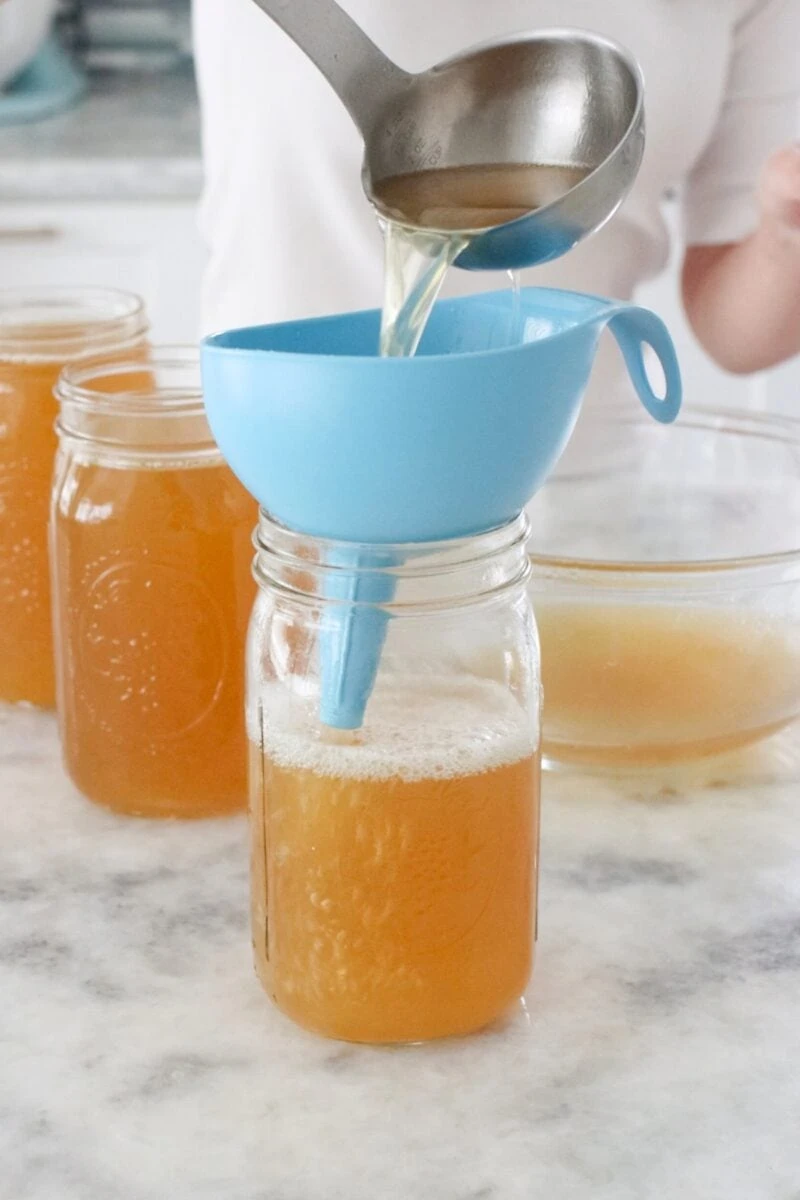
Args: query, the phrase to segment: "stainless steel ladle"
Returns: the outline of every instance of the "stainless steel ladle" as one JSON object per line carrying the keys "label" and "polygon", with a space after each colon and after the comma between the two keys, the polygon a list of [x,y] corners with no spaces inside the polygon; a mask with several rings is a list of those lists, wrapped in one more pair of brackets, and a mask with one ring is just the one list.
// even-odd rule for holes
{"label": "stainless steel ladle", "polygon": [[365,150],[362,178],[367,197],[375,204],[375,185],[395,176],[437,168],[497,164],[535,164],[574,167],[589,172],[558,199],[523,216],[475,235],[456,261],[466,269],[515,269],[555,259],[603,225],[616,211],[635,179],[644,149],[643,81],[637,63],[626,50],[606,38],[576,30],[546,30],[486,43],[417,74],[407,73],[390,60],[334,0],[254,0],[314,62],[346,106],[364,140]]}

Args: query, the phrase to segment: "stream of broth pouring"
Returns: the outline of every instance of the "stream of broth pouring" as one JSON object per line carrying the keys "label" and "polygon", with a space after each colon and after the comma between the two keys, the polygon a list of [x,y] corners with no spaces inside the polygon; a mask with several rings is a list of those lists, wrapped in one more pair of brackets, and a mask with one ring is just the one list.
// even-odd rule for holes
{"label": "stream of broth pouring", "polygon": [[[374,196],[381,219],[385,243],[385,285],[380,347],[382,356],[409,356],[415,353],[432,308],[450,267],[477,233],[519,218],[533,210],[557,200],[589,173],[584,168],[525,164],[491,164],[431,170],[393,177],[376,184]],[[515,273],[511,273],[517,306],[519,286]]]}
{"label": "stream of broth pouring", "polygon": [[[380,338],[380,355],[390,357],[412,356],[416,351],[429,316],[450,267],[474,237],[486,229],[509,222],[559,198],[589,173],[585,168],[523,164],[500,164],[438,169],[392,177],[376,185],[374,195],[385,243],[384,299]],[[338,731],[326,726],[325,741],[353,745],[360,740],[360,730]],[[519,274],[509,271],[512,291],[512,321],[517,322],[520,308]]]}

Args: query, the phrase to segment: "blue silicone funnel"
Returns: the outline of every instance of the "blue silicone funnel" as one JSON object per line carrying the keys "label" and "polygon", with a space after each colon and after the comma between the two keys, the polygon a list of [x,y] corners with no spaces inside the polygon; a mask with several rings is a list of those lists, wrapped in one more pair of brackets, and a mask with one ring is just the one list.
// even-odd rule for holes
{"label": "blue silicone funnel", "polygon": [[[517,304],[508,290],[437,303],[415,358],[380,358],[377,352],[381,313],[374,311],[230,331],[205,340],[202,349],[203,385],[209,421],[222,452],[232,469],[272,518],[295,530],[353,545],[344,551],[333,618],[323,633],[321,719],[342,729],[359,727],[376,673],[392,594],[391,576],[367,569],[381,545],[438,541],[483,532],[512,520],[524,508],[555,465],[574,428],[602,329],[609,326],[622,349],[634,386],[645,408],[660,422],[674,421],[681,403],[680,375],[674,348],[663,322],[647,309],[578,294],[525,288]],[[648,382],[643,354],[646,345],[655,350],[666,379],[665,397],[658,398]]]}

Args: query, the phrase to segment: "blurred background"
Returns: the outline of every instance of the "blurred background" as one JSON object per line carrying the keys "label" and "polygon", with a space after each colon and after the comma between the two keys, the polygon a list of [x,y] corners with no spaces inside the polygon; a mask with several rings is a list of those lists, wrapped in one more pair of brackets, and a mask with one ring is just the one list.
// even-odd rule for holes
{"label": "blurred background", "polygon": [[[158,341],[196,341],[204,250],[196,229],[196,207],[202,182],[198,109],[191,55],[189,0],[7,0],[0,4],[0,286],[106,284],[137,292],[145,299]],[[34,25],[45,10],[46,28],[34,58],[11,82],[3,79],[3,63],[13,47],[1,24],[14,4],[25,9]],[[12,22],[13,38],[21,37],[19,21]]]}
{"label": "blurred background", "polygon": [[[195,341],[204,250],[196,228],[196,207],[202,183],[198,108],[192,63],[190,0],[0,0],[0,287],[40,284],[107,284],[138,292],[146,299],[157,341]],[[800,415],[800,361],[753,379],[732,379],[713,367],[697,347],[681,316],[673,270],[640,296],[667,320],[678,344],[692,402],[745,406]]]}

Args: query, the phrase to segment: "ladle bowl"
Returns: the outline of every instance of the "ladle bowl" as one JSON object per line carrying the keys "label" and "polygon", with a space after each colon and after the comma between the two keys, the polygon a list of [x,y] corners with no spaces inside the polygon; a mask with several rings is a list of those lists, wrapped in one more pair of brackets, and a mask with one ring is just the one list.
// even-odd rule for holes
{"label": "ladle bowl", "polygon": [[376,203],[376,188],[382,181],[411,173],[451,167],[520,164],[574,168],[587,174],[553,202],[474,236],[455,262],[466,269],[517,269],[556,259],[603,225],[618,208],[635,180],[644,150],[643,82],[637,63],[625,49],[609,39],[585,31],[570,29],[546,30],[488,42],[414,75],[389,60],[334,0],[255,0],[318,66],[345,105],[364,138],[363,185],[369,200]]}

